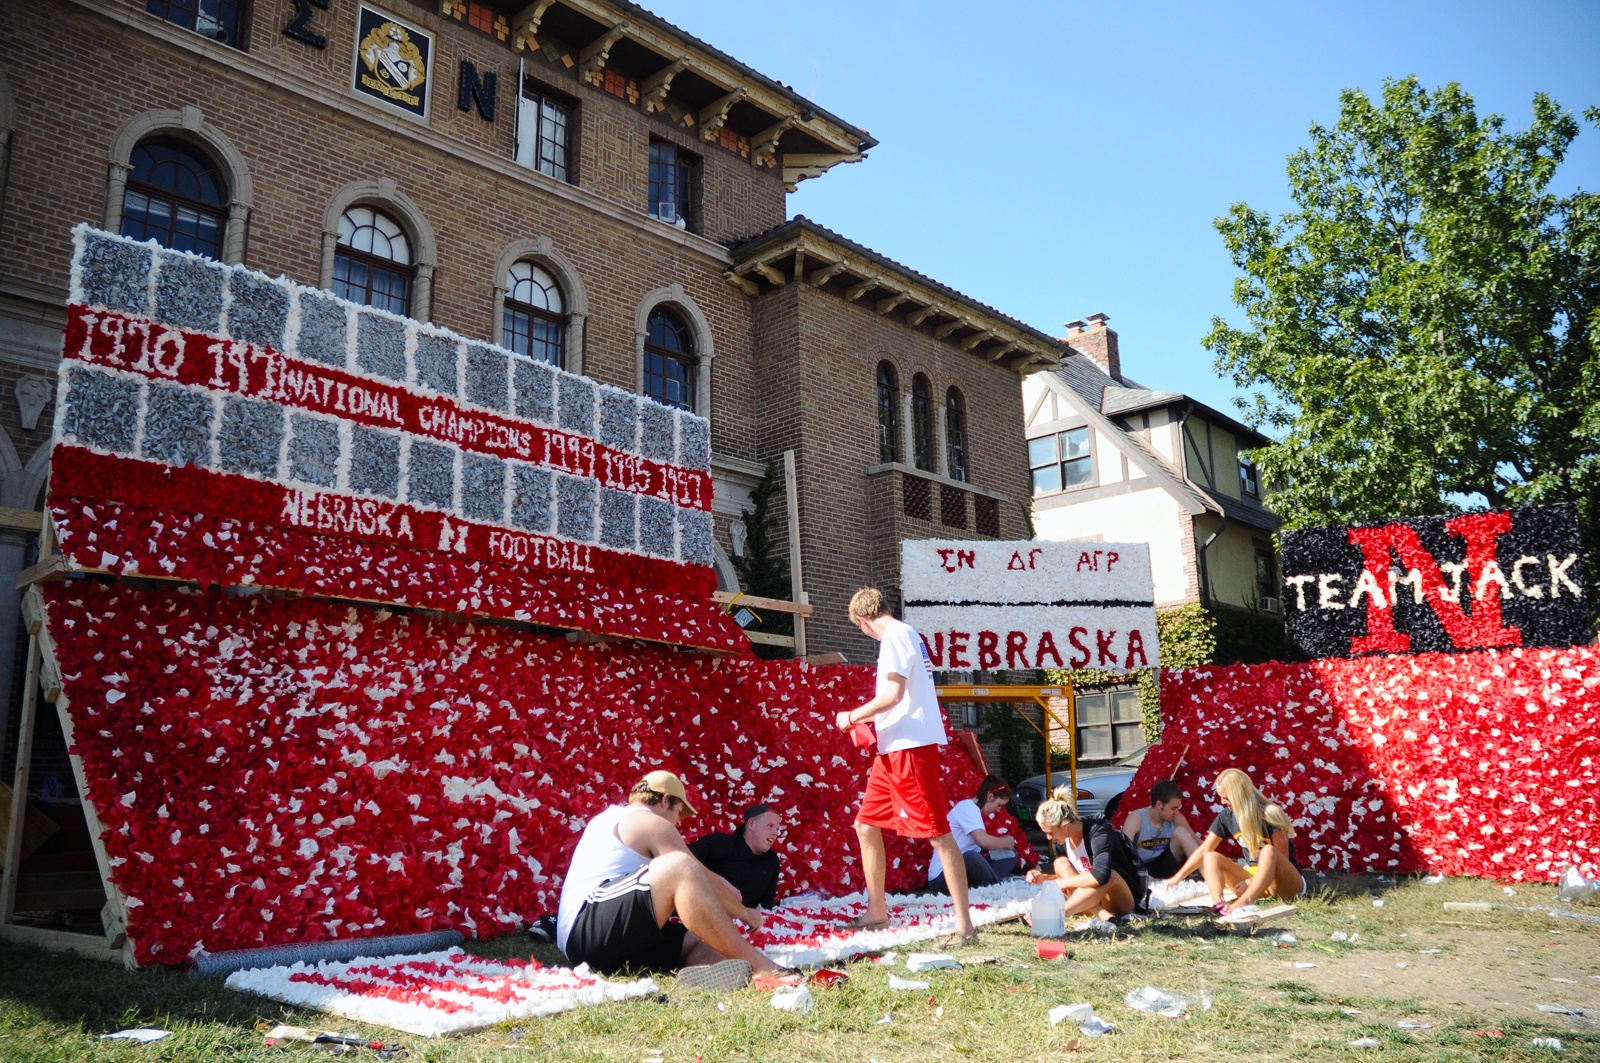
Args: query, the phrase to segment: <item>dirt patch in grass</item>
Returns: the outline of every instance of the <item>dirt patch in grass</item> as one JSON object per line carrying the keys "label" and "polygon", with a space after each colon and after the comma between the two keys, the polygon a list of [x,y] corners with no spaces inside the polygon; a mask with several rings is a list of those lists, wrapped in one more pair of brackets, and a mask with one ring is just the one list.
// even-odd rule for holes
{"label": "dirt patch in grass", "polygon": [[[894,992],[887,977],[907,972],[862,959],[847,965],[849,985],[816,992],[817,1009],[805,1016],[778,1012],[754,990],[719,995],[682,989],[662,978],[664,998],[596,1007],[440,1042],[293,1009],[165,970],[125,971],[87,961],[0,945],[0,1060],[188,1061],[322,1058],[316,1050],[266,1051],[257,1024],[282,1022],[350,1031],[409,1047],[412,1060],[440,1061],[724,1061],[808,1060],[853,1063],[947,1060],[1044,1061],[1352,1059],[1423,1060],[1600,1060],[1600,1034],[1535,1008],[1541,1002],[1600,1014],[1600,926],[1514,909],[1553,902],[1553,889],[1517,885],[1514,897],[1488,881],[1454,880],[1435,886],[1370,878],[1316,879],[1298,914],[1252,937],[1223,931],[1209,922],[1158,921],[1110,941],[1071,935],[1069,960],[1041,961],[1026,930],[1015,924],[987,931],[962,957],[999,956],[1002,962],[916,975],[932,984],[926,992]],[[1171,1021],[1133,1011],[1122,998],[1145,984],[1183,993],[1206,988],[1215,999],[1212,1008]],[[1056,1004],[1088,1002],[1118,1030],[1092,1041],[1067,1024],[1051,1028],[1045,1013]],[[98,1034],[127,1025],[173,1029],[174,1037],[145,1047],[98,1041]],[[482,955],[557,957],[516,934],[470,946]],[[1507,904],[1484,914],[1443,911],[1442,902],[1459,900]],[[1566,1049],[1560,1056],[1531,1044],[1535,1036],[1560,1036]],[[1349,1042],[1365,1036],[1380,1041],[1378,1050],[1351,1049]],[[1355,943],[1331,941],[1335,932],[1357,935]],[[1400,1020],[1428,1028],[1401,1030]]]}

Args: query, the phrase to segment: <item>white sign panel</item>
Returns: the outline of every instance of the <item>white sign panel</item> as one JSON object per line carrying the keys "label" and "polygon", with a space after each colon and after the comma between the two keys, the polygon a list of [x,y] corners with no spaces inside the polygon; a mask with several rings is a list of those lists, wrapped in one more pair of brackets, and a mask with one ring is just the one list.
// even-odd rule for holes
{"label": "white sign panel", "polygon": [[1029,541],[1017,542],[922,540],[902,543],[902,589],[905,621],[925,637],[934,668],[954,670],[981,669],[1086,668],[1120,671],[1158,666],[1159,650],[1148,544]]}

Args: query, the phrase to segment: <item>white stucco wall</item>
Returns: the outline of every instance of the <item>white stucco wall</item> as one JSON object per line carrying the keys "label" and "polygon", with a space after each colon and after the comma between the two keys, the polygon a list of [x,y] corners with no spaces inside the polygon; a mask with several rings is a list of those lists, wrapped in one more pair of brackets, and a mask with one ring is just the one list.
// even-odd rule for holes
{"label": "white stucco wall", "polygon": [[1156,604],[1161,608],[1186,601],[1188,586],[1182,540],[1186,513],[1165,491],[1153,488],[1113,497],[1047,509],[1034,509],[1034,525],[1039,538],[1060,541],[1100,536],[1106,542],[1149,543]]}

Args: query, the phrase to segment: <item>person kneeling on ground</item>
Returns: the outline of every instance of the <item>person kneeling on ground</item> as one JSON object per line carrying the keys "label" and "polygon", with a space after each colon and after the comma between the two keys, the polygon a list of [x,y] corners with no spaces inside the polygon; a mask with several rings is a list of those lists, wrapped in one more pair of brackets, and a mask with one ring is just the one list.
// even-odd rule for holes
{"label": "person kneeling on ground", "polygon": [[[975,798],[958,802],[949,812],[948,819],[952,835],[962,855],[969,887],[991,885],[1012,873],[1018,866],[1014,840],[990,834],[983,829],[985,820],[1004,806],[1011,796],[1009,784],[1001,777],[990,774],[978,786]],[[928,869],[929,879],[928,888],[936,893],[949,894],[949,889],[944,876],[942,857],[935,851]]]}
{"label": "person kneeling on ground", "polygon": [[778,838],[782,823],[780,815],[764,802],[750,807],[744,813],[744,823],[740,832],[728,834],[718,833],[707,834],[689,845],[689,850],[709,871],[726,879],[739,893],[747,908],[774,908],[777,903],[777,889],[781,868],[781,859],[772,849]]}
{"label": "person kneeling on ground", "polygon": [[1081,819],[1076,809],[1074,787],[1058,787],[1050,798],[1039,805],[1035,814],[1036,823],[1052,841],[1063,848],[1063,854],[1054,860],[1052,877],[1035,870],[1027,873],[1027,882],[1038,883],[1054,877],[1063,891],[1066,917],[1092,912],[1104,921],[1135,912],[1142,888],[1133,853],[1125,838],[1102,818]]}
{"label": "person kneeling on ground", "polygon": [[[1171,887],[1199,866],[1202,870],[1214,906],[1222,906],[1224,890],[1231,887],[1237,898],[1225,908],[1228,913],[1252,904],[1264,896],[1287,901],[1300,896],[1306,884],[1296,864],[1292,842],[1295,830],[1285,812],[1266,798],[1243,771],[1231,767],[1219,773],[1214,787],[1224,808],[1215,818],[1204,841],[1166,882]],[[1249,863],[1243,867],[1217,851],[1220,844],[1231,836],[1245,852]]]}
{"label": "person kneeling on ground", "polygon": [[726,990],[746,985],[753,974],[788,974],[747,942],[732,922],[736,918],[753,930],[760,929],[764,917],[743,905],[739,894],[727,881],[708,871],[688,850],[676,826],[683,817],[695,815],[680,779],[669,771],[651,771],[631,789],[627,803],[609,807],[589,821],[573,854],[559,900],[556,943],[573,965],[585,963],[602,975],[626,970],[677,972],[680,985]]}
{"label": "person kneeling on ground", "polygon": [[1122,829],[1132,845],[1146,875],[1152,880],[1165,880],[1175,875],[1184,861],[1202,844],[1180,811],[1183,801],[1182,790],[1172,780],[1161,780],[1152,787],[1149,808],[1135,810],[1127,816]]}

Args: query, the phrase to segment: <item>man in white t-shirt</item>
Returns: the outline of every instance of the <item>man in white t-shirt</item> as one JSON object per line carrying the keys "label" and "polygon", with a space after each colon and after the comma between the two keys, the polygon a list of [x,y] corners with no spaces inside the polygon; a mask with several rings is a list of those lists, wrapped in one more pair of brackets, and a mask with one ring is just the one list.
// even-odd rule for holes
{"label": "man in white t-shirt", "polygon": [[977,935],[970,918],[964,862],[949,827],[940,778],[940,747],[946,743],[945,726],[925,645],[917,632],[888,613],[881,591],[869,588],[856,592],[849,605],[850,618],[862,632],[880,642],[875,697],[852,711],[837,713],[836,725],[846,733],[861,721],[874,721],[878,746],[856,822],[868,898],[868,911],[852,923],[854,928],[882,927],[888,923],[885,895],[886,855],[882,832],[885,827],[905,837],[928,839],[943,862],[957,920],[957,932],[938,942],[944,948],[973,942]]}
{"label": "man in white t-shirt", "polygon": [[[1014,839],[990,834],[984,828],[985,820],[1003,808],[1011,795],[1010,785],[1001,777],[990,774],[979,783],[975,798],[958,802],[949,810],[948,819],[952,834],[961,852],[969,886],[992,885],[1013,872],[1018,865]],[[942,860],[936,852],[928,868],[929,889],[939,893],[949,893]]]}

